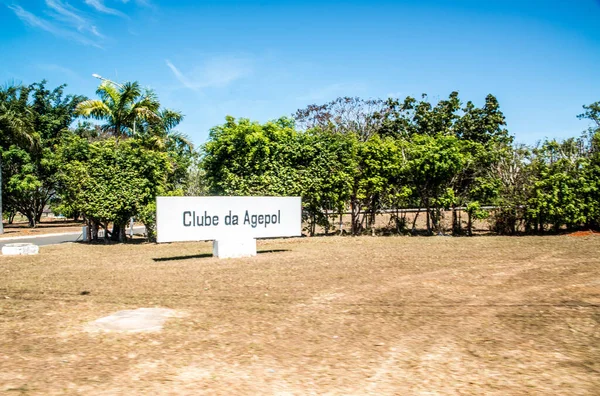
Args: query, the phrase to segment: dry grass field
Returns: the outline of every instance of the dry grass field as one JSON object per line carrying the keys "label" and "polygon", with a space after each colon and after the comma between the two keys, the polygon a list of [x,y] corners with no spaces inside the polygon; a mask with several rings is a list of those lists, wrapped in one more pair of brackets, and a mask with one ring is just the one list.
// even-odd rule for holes
{"label": "dry grass field", "polygon": [[[41,255],[29,257],[0,257],[0,394],[88,394],[93,395],[184,394],[394,394],[591,395],[600,393],[600,236],[587,236],[450,238],[446,237],[329,237],[260,241],[256,258],[220,260],[211,257],[209,243],[99,245],[65,244],[41,248]],[[159,306],[177,310],[180,315],[167,321],[162,333],[86,333],[86,323],[119,310]]]}
{"label": "dry grass field", "polygon": [[4,233],[0,235],[0,239],[8,237],[23,237],[57,233],[74,232],[81,232],[82,226],[83,226],[82,222],[75,222],[71,220],[61,220],[43,219],[37,226],[36,228],[29,228],[27,221],[19,221],[12,224],[4,224]]}

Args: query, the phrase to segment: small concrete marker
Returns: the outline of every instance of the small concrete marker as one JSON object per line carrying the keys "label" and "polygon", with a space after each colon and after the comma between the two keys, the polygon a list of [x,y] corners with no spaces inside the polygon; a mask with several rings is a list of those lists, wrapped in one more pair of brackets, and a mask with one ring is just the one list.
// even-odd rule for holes
{"label": "small concrete marker", "polygon": [[163,308],[141,308],[133,310],[123,310],[89,323],[86,327],[86,331],[91,332],[123,332],[127,333],[146,332],[157,332],[162,330],[163,325],[168,318],[182,316],[174,310]]}
{"label": "small concrete marker", "polygon": [[240,236],[236,238],[228,238],[218,239],[213,241],[213,256],[220,258],[233,258],[252,257],[257,255],[256,239],[252,238],[245,238]]}
{"label": "small concrete marker", "polygon": [[2,255],[33,255],[39,253],[39,247],[31,243],[13,243],[11,244],[7,244],[2,247]]}

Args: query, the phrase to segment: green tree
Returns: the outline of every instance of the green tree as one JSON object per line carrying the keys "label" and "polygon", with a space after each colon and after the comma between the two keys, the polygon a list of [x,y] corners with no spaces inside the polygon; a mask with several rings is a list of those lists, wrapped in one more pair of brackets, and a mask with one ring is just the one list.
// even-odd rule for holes
{"label": "green tree", "polygon": [[302,132],[297,132],[294,127],[294,120],[285,118],[261,124],[244,119],[236,120],[232,117],[227,117],[225,124],[213,128],[208,142],[203,146],[201,164],[207,186],[210,193],[222,195],[269,195],[281,196],[298,195],[302,196],[304,218],[308,223],[309,234],[315,234],[317,225],[322,225],[327,232],[331,227],[329,216],[343,212],[350,195],[356,164],[357,138],[352,134],[342,134],[317,128]]}
{"label": "green tree", "polygon": [[600,130],[600,101],[593,103],[589,105],[584,105],[583,107],[585,111],[581,114],[577,116],[580,119],[587,120],[591,121],[592,125],[588,129],[589,138],[593,139],[595,134]]}
{"label": "green tree", "polygon": [[202,166],[206,173],[206,180],[211,193],[221,195],[265,195],[269,196],[286,195],[298,195],[300,191],[300,174],[293,166],[301,155],[298,145],[297,133],[294,128],[293,120],[286,118],[268,122],[262,125],[247,119],[236,120],[228,115],[225,124],[211,128],[209,140],[202,148]]}
{"label": "green tree", "polygon": [[547,226],[552,226],[555,232],[559,231],[564,224],[568,229],[572,229],[587,222],[583,189],[587,183],[583,176],[589,163],[585,156],[581,139],[570,138],[561,142],[554,140],[546,141],[539,147],[533,150],[529,167],[532,169],[531,192],[527,204],[527,218],[531,223],[535,224],[538,231],[544,231]]}
{"label": "green tree", "polygon": [[0,87],[0,148],[2,152],[0,156],[0,234],[4,232],[2,220],[3,207],[8,206],[3,196],[5,193],[3,172],[4,173],[3,161],[4,151],[13,144],[26,142],[32,147],[37,143],[38,137],[34,132],[27,113],[27,95],[23,95],[23,86],[10,86]]}
{"label": "green tree", "polygon": [[65,201],[85,216],[90,226],[92,239],[97,239],[99,226],[107,230],[110,222],[118,225],[118,239],[124,240],[124,227],[128,219],[141,213],[154,202],[156,195],[167,193],[167,178],[171,165],[167,153],[147,149],[134,139],[117,142],[116,137],[92,142],[77,136],[68,136],[57,150],[60,164],[58,175]]}
{"label": "green tree", "polygon": [[353,183],[357,165],[356,161],[358,142],[355,136],[336,133],[316,128],[297,135],[299,141],[298,148],[301,153],[294,165],[301,175],[300,187],[305,217],[310,235],[315,235],[317,225],[323,227],[326,234],[333,228],[330,217],[335,214],[341,217],[351,196]]}
{"label": "green tree", "polygon": [[[486,204],[493,204],[499,194],[500,182],[494,171],[502,156],[507,154],[511,150],[512,138],[505,128],[506,122],[503,114],[500,110],[498,100],[492,95],[488,95],[482,108],[475,107],[469,100],[462,110],[462,115],[456,122],[453,128],[456,136],[463,141],[464,165],[454,181],[454,188],[457,199],[456,205],[467,207],[467,234],[472,235],[473,218],[481,219],[488,216],[488,212],[480,208]],[[453,233],[463,233],[457,216],[457,212],[453,206]]]}
{"label": "green tree", "polygon": [[492,225],[495,232],[502,234],[515,234],[524,220],[524,204],[527,200],[530,194],[531,178],[531,168],[528,166],[530,161],[530,149],[524,145],[516,145],[505,150],[500,157],[493,170],[493,178],[497,180],[499,184],[498,193],[494,202],[498,208],[494,211],[492,219]]}
{"label": "green tree", "polygon": [[441,210],[452,206],[456,199],[452,183],[464,165],[465,161],[461,140],[451,135],[414,135],[409,142],[405,154],[407,161],[405,172],[408,180],[415,188],[420,199],[420,207],[425,207],[427,216],[427,231],[429,235],[433,231],[442,232],[440,224]]}
{"label": "green tree", "polygon": [[125,136],[132,136],[137,122],[141,121],[152,122],[161,122],[158,113],[160,105],[155,93],[149,89],[142,89],[138,82],[127,82],[122,85],[106,81],[98,87],[96,93],[101,99],[91,99],[84,101],[77,106],[76,111],[77,115],[103,121],[102,130],[118,138]]}
{"label": "green tree", "polygon": [[358,148],[350,201],[350,205],[352,217],[352,232],[356,235],[368,227],[374,233],[375,216],[383,209],[385,198],[390,196],[395,187],[401,185],[401,174],[404,170],[405,163],[401,143],[391,138],[382,138],[375,134],[368,141],[359,143]]}
{"label": "green tree", "polygon": [[[165,187],[165,192],[177,189],[184,189],[184,185],[187,181],[187,172],[194,154],[192,144],[185,135],[178,133],[173,129],[183,120],[183,115],[176,111],[168,109],[161,109],[159,100],[152,89],[142,89],[138,82],[127,82],[121,85],[110,81],[105,81],[98,88],[96,92],[101,99],[87,100],[79,104],[76,109],[77,114],[89,118],[106,121],[100,128],[105,135],[114,136],[117,141],[130,138],[146,149],[158,153],[165,153],[169,159],[169,171],[164,173],[168,178]],[[117,217],[113,224],[112,240],[123,240],[122,231],[125,223],[120,223],[121,218]],[[113,197],[106,196],[107,201]]]}
{"label": "green tree", "polygon": [[2,147],[4,151],[2,156],[5,161],[15,161],[5,165],[4,196],[7,204],[14,209],[18,210],[28,218],[30,226],[35,227],[40,220],[44,208],[56,194],[56,162],[53,147],[72,122],[75,108],[84,97],[64,94],[65,84],[51,90],[46,88],[46,81],[25,87],[10,87],[4,90],[0,97],[3,128]]}

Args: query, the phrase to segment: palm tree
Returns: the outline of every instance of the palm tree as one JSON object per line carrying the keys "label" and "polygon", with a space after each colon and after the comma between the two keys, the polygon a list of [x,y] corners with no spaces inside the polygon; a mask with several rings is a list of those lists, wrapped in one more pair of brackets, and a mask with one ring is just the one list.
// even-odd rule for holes
{"label": "palm tree", "polygon": [[[134,137],[140,141],[148,148],[161,150],[168,149],[169,145],[174,143],[187,145],[192,150],[191,144],[181,134],[171,132],[173,128],[179,124],[183,117],[179,112],[166,109],[161,110],[159,101],[155,93],[149,89],[142,90],[137,82],[128,82],[122,85],[106,80],[98,88],[96,92],[100,99],[84,101],[77,106],[76,113],[82,117],[106,121],[101,127],[103,132],[111,134],[118,139],[122,137]],[[112,239],[122,239],[124,227],[119,224],[113,224]]]}
{"label": "palm tree", "polygon": [[193,151],[193,145],[189,137],[182,133],[173,130],[183,119],[183,115],[177,111],[169,109],[162,109],[156,113],[159,118],[141,125],[136,133],[136,137],[140,139],[147,148],[157,150],[166,150],[177,147],[183,150]]}
{"label": "palm tree", "polygon": [[[33,148],[39,144],[39,136],[33,131],[33,127],[29,117],[30,113],[27,105],[27,101],[29,94],[28,88],[14,85],[0,87],[0,143],[1,147],[7,147],[13,144],[17,143],[29,145]],[[0,234],[3,234],[2,211],[2,158],[0,154]]]}
{"label": "palm tree", "polygon": [[88,118],[92,118],[106,122],[102,127],[103,132],[112,133],[115,137],[119,138],[123,136],[132,136],[134,132],[136,121],[156,122],[160,122],[160,116],[156,113],[159,109],[160,105],[155,93],[149,89],[142,90],[138,82],[129,82],[118,86],[111,82],[105,81],[98,88],[96,92],[100,99],[87,100],[79,104],[76,109],[76,114]]}

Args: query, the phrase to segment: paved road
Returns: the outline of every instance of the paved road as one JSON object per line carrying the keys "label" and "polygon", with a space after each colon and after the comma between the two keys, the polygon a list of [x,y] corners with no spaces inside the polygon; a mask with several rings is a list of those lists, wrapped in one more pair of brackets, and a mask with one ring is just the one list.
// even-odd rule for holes
{"label": "paved road", "polygon": [[[81,241],[82,236],[81,232],[73,232],[57,235],[47,235],[49,236],[39,235],[31,237],[22,237],[6,239],[4,238],[0,238],[0,248],[6,244],[13,243],[32,243],[41,246],[57,244],[69,242]],[[134,234],[140,234],[144,232],[144,226],[134,227]]]}

